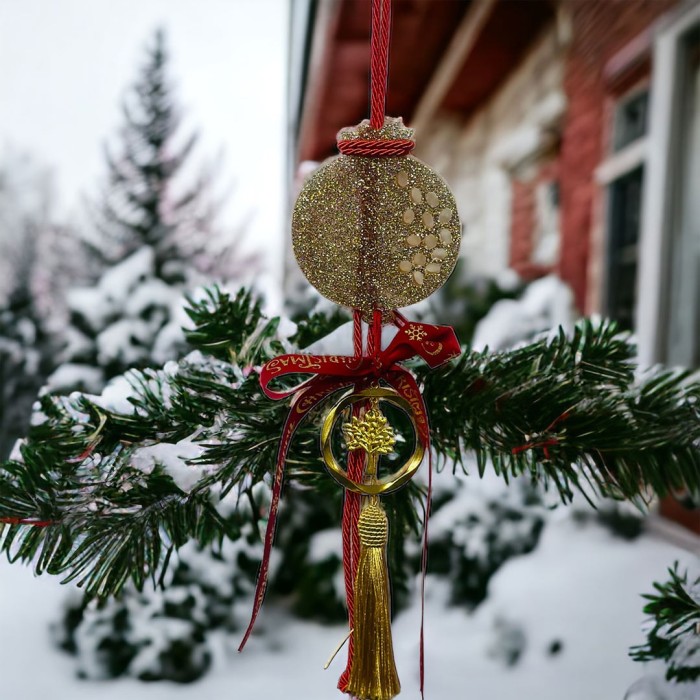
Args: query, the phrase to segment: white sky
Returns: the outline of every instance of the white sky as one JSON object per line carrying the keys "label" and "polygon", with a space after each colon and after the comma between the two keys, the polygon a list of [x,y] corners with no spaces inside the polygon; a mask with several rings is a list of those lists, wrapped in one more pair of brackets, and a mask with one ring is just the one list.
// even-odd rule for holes
{"label": "white sky", "polygon": [[[250,238],[270,251],[279,250],[286,231],[283,187],[284,183],[287,22],[287,0],[0,0],[0,155],[6,146],[28,152],[53,169],[60,213],[65,216],[78,209],[82,195],[95,193],[105,174],[103,147],[121,124],[120,104],[144,57],[144,49],[157,25],[165,27],[171,54],[171,77],[175,79],[177,98],[185,111],[184,129],[195,128],[201,133],[197,155],[213,160],[223,152],[220,180],[233,194],[223,214],[224,222],[234,225],[245,213],[254,212]],[[280,261],[272,259],[273,271],[278,275]]]}

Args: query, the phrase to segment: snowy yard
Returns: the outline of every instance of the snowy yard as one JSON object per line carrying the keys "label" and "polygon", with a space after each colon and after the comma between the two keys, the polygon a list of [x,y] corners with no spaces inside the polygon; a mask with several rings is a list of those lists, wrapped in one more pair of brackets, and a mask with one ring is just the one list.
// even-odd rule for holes
{"label": "snowy yard", "polygon": [[[645,673],[643,667],[626,658],[628,646],[642,641],[640,629],[643,619],[640,597],[675,559],[689,560],[688,554],[647,533],[631,543],[618,538],[596,523],[578,524],[562,508],[545,529],[540,544],[532,554],[509,560],[491,581],[489,598],[470,617],[462,609],[445,607],[445,582],[429,578],[426,623],[427,700],[445,700],[464,697],[500,700],[622,700],[630,686]],[[167,683],[144,684],[135,681],[89,682],[76,680],[74,660],[52,648],[47,626],[55,619],[66,592],[54,578],[34,578],[27,568],[0,564],[0,656],[1,700],[91,700],[196,698],[202,700],[226,697],[250,700],[285,697],[325,700],[336,697],[335,684],[344,661],[341,653],[327,672],[322,666],[344,634],[343,629],[300,622],[269,605],[264,609],[256,635],[242,655],[235,652],[236,639],[219,637],[215,669],[201,681],[185,687]],[[395,620],[394,631],[398,666],[403,686],[402,697],[417,699],[419,607],[415,604]],[[488,652],[497,645],[498,630],[521,629],[526,644],[520,662],[509,668]],[[691,700],[698,687],[672,697]],[[241,622],[249,611],[241,604],[239,614]]]}

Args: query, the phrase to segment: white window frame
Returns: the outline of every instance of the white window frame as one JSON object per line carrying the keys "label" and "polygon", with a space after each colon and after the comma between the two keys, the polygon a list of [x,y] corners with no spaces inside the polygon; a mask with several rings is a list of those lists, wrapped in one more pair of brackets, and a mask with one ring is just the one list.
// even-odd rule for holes
{"label": "white window frame", "polygon": [[649,366],[663,360],[664,348],[661,335],[666,328],[661,319],[667,302],[669,267],[669,234],[673,213],[671,191],[673,174],[674,136],[678,112],[680,87],[678,71],[682,37],[700,23],[700,1],[686,3],[667,23],[660,27],[654,43],[645,175],[645,191],[643,204],[637,288],[636,328],[639,362],[642,367]]}
{"label": "white window frame", "polygon": [[[622,94],[615,97],[610,111],[611,125],[607,156],[594,172],[595,181],[602,189],[600,202],[598,239],[593,245],[598,246],[598,256],[599,266],[596,270],[597,278],[591,279],[590,288],[596,292],[595,305],[599,312],[605,315],[609,312],[609,275],[611,230],[610,229],[610,187],[613,183],[641,166],[645,168],[645,178],[648,149],[648,115],[646,133],[627,144],[618,151],[613,151],[612,146],[615,136],[617,109],[626,102],[643,92],[650,92],[650,83],[645,81],[636,85]],[[641,271],[637,268],[637,281]],[[636,304],[634,312],[636,321]],[[640,241],[642,233],[640,228]]]}

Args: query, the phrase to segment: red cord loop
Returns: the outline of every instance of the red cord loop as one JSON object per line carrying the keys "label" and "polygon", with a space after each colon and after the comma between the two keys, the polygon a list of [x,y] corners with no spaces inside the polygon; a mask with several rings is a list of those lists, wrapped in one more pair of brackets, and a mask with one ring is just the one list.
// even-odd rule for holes
{"label": "red cord loop", "polygon": [[[349,628],[354,628],[354,584],[360,547],[359,533],[357,525],[359,519],[361,500],[361,496],[346,489],[345,494],[342,521],[343,559],[344,581],[348,614]],[[362,316],[361,310],[355,309],[353,313],[353,346],[355,359],[362,359],[363,351]],[[348,453],[348,475],[354,480],[361,480],[364,466],[361,454],[353,451]],[[346,692],[354,655],[354,638],[350,635],[348,646],[348,654],[346,666],[338,681],[338,687],[342,692]]]}
{"label": "red cord loop", "polygon": [[47,520],[45,521],[29,518],[9,517],[0,518],[0,525],[28,525],[36,527],[49,527],[58,524],[56,521],[51,521]]}
{"label": "red cord loop", "polygon": [[371,62],[371,100],[370,121],[372,128],[379,129],[384,125],[388,72],[391,17],[391,0],[372,0]]}
{"label": "red cord loop", "polygon": [[397,139],[393,140],[381,139],[345,139],[337,141],[337,147],[341,154],[348,155],[370,157],[380,157],[403,156],[408,155],[413,149],[415,145],[415,141],[408,139]]}
{"label": "red cord loop", "polygon": [[[391,19],[391,0],[372,0],[370,81],[371,85],[370,104],[370,127],[377,132],[384,127],[387,89]],[[408,155],[416,145],[412,139],[353,139],[338,140],[337,145],[341,154],[368,157],[391,157]]]}

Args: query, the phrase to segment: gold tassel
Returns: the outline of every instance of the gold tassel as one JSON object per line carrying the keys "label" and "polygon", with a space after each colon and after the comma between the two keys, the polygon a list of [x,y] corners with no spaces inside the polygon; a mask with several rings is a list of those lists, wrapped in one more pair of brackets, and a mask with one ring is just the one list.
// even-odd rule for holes
{"label": "gold tassel", "polygon": [[354,649],[352,666],[346,692],[359,700],[390,700],[400,693],[400,683],[395,664],[391,632],[389,583],[386,556],[386,546],[388,538],[388,519],[377,498],[373,497],[361,512],[358,523],[361,546],[355,583],[355,606],[353,635]]}

